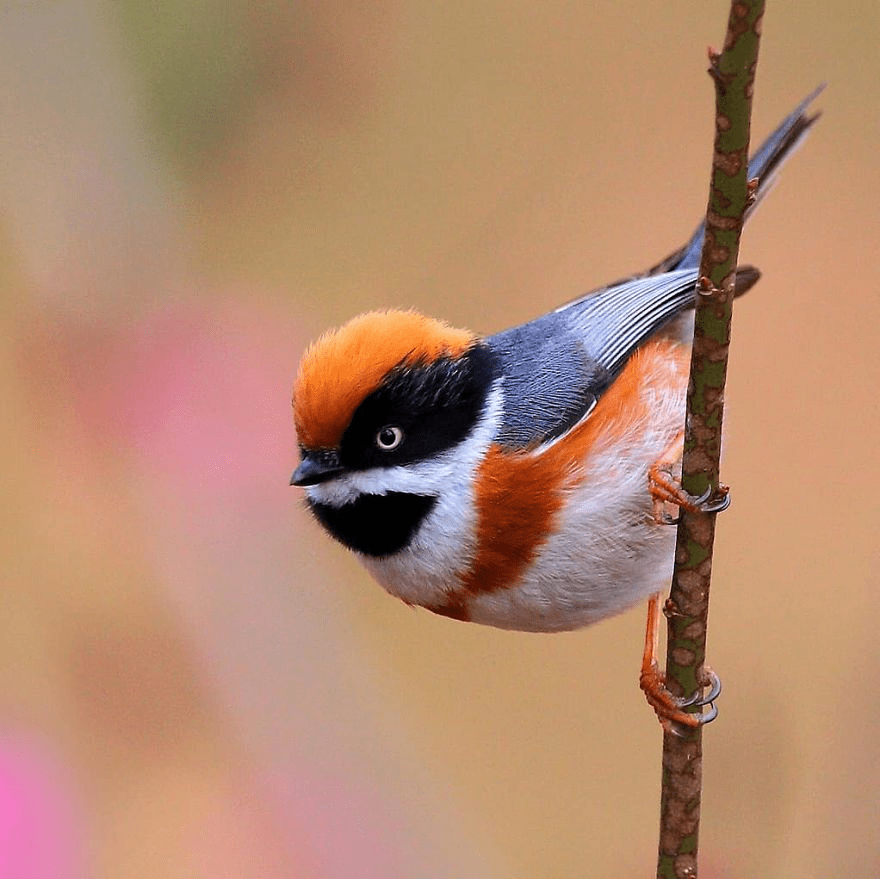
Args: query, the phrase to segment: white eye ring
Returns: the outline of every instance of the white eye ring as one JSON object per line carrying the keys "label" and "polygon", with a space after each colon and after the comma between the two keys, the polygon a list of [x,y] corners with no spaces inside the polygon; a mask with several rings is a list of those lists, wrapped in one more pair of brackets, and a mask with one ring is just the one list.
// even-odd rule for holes
{"label": "white eye ring", "polygon": [[402,443],[404,436],[402,429],[396,426],[390,425],[384,427],[376,434],[375,441],[378,448],[383,451],[391,451],[395,449]]}

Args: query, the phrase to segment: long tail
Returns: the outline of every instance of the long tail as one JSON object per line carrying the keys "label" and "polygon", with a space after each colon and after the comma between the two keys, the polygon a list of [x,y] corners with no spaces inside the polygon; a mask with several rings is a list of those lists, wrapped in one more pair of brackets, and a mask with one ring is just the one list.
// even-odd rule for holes
{"label": "long tail", "polygon": [[[702,224],[684,246],[647,271],[591,292],[560,307],[554,312],[527,325],[534,332],[552,336],[553,330],[549,323],[561,312],[566,312],[569,327],[575,329],[589,351],[612,376],[618,372],[635,349],[666,323],[694,304],[696,282],[705,229]],[[749,207],[746,218],[753,212],[757,204],[769,191],[784,163],[802,142],[820,114],[807,115],[805,110],[822,90],[823,85],[805,99],[781,124],[752,157],[749,164],[749,177],[759,179],[755,202]],[[738,266],[736,274],[735,293],[739,295],[747,291],[760,277],[758,270],[750,266]]]}
{"label": "long tail", "polygon": [[[702,223],[686,244],[649,269],[589,292],[557,308],[556,312],[565,312],[582,327],[584,338],[590,340],[590,350],[604,355],[603,363],[611,374],[622,365],[639,344],[669,320],[694,304],[694,288],[705,232]],[[755,199],[747,210],[746,219],[753,213],[757,205],[769,192],[783,165],[801,144],[820,114],[807,115],[806,110],[823,89],[823,84],[806,98],[778,127],[753,155],[749,163],[749,177],[759,181]],[[761,273],[752,266],[742,265],[736,269],[735,294],[741,296],[757,282]]]}
{"label": "long tail", "polygon": [[[783,165],[802,143],[810,129],[821,114],[807,115],[806,110],[812,102],[825,88],[824,83],[814,90],[779,126],[765,141],[750,159],[748,173],[750,179],[757,178],[759,182],[755,200],[747,210],[745,217],[746,221],[773,186]],[[687,244],[650,269],[648,274],[656,274],[672,270],[698,267],[704,238],[704,226],[702,223]]]}

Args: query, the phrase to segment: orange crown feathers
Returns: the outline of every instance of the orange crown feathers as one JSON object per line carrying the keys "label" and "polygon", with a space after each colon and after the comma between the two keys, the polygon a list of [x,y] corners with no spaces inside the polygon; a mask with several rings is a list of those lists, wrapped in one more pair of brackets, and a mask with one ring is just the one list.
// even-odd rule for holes
{"label": "orange crown feathers", "polygon": [[442,356],[460,356],[475,342],[475,336],[468,331],[455,329],[442,322],[425,317],[413,311],[383,311],[367,313],[356,317],[340,328],[326,333],[309,347],[302,358],[293,393],[294,420],[300,444],[307,449],[335,448],[360,403],[379,386],[390,370],[399,365],[433,361]]}

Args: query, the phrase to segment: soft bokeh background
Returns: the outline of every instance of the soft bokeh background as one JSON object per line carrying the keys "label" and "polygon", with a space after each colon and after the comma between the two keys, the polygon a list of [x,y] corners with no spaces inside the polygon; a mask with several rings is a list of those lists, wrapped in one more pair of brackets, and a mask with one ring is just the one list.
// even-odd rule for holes
{"label": "soft bokeh background", "polygon": [[[411,306],[482,331],[493,331],[658,259],[688,236],[705,203],[713,108],[704,47],[723,38],[726,3],[590,2],[439,4],[415,0],[321,2],[18,0],[0,9],[0,228],[4,574],[0,605],[0,876],[43,877],[632,877],[650,875],[657,841],[660,732],[636,685],[643,616],[641,609],[581,633],[539,637],[470,627],[395,603],[309,521],[287,478],[297,456],[287,400],[297,359],[310,336],[370,306]],[[724,474],[735,501],[719,526],[709,657],[727,685],[718,722],[708,731],[702,847],[706,877],[876,877],[880,871],[880,656],[878,652],[878,292],[874,263],[880,244],[876,5],[769,2],[757,88],[756,140],[822,80],[824,118],[748,231],[743,254],[765,277],[736,310]]]}

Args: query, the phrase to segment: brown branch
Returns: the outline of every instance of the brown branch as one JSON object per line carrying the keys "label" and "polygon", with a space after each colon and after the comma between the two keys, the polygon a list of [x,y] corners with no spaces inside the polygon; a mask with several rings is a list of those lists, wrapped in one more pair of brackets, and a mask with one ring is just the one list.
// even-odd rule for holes
{"label": "brown branch", "polygon": [[[747,171],[752,95],[765,0],[733,0],[722,54],[710,51],[710,72],[716,88],[716,130],[705,239],[701,259],[683,455],[682,486],[698,497],[710,486],[718,493],[723,406],[735,276],[741,232],[750,195]],[[667,609],[668,627],[666,682],[672,692],[687,697],[694,694],[703,682],[709,593],[716,514],[682,512],[677,534],[675,570]],[[664,732],[660,834],[657,879],[696,879],[702,776],[702,728],[682,731],[682,735]]]}

